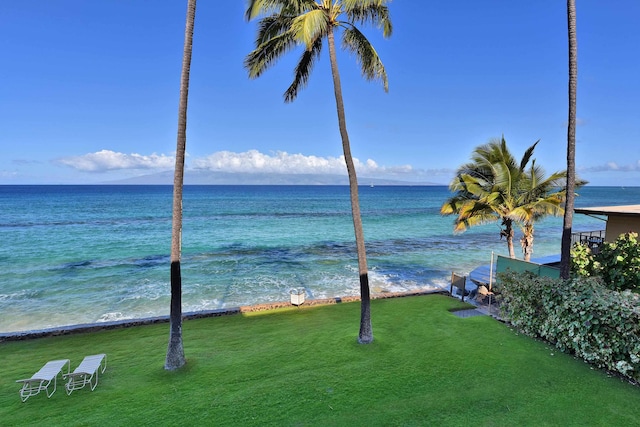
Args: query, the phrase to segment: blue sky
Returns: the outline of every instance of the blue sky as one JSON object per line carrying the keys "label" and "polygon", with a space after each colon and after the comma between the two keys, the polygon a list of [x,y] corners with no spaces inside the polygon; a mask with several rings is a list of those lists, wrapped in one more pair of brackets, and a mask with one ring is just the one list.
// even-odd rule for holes
{"label": "blue sky", "polygon": [[[389,3],[395,33],[384,40],[376,29],[365,29],[388,70],[389,94],[376,82],[364,82],[354,58],[345,53],[339,59],[352,152],[358,160],[359,176],[448,184],[458,166],[467,161],[473,148],[503,134],[516,157],[539,138],[535,157],[548,173],[566,168],[567,56],[566,1],[550,0],[531,2],[507,0],[416,1],[396,0]],[[79,184],[100,183],[173,169],[186,1],[151,2],[140,0],[27,0],[3,3],[0,9],[0,50],[3,60],[0,69],[0,184]],[[187,167],[221,171],[303,173],[344,173],[327,51],[316,65],[309,84],[292,104],[284,104],[282,94],[291,82],[298,51],[291,53],[257,80],[250,80],[242,65],[245,55],[252,50],[256,26],[244,21],[244,1],[199,1],[196,15],[188,118]],[[636,0],[577,0],[579,87],[578,91],[577,166],[580,176],[594,185],[640,185],[640,59],[637,54],[640,43],[640,3]]]}

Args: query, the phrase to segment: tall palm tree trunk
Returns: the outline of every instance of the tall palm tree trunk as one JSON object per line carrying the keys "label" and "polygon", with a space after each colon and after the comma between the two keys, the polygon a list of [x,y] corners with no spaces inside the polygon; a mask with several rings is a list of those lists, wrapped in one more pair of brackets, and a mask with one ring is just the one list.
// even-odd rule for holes
{"label": "tall palm tree trunk", "polygon": [[370,306],[370,294],[365,244],[359,201],[357,176],[351,153],[346,123],[340,78],[338,69],[333,28],[329,28],[328,37],[329,52],[334,88],[339,126],[345,160],[349,179],[350,195],[358,261],[361,299],[361,316],[358,342],[365,344],[373,342]]}
{"label": "tall palm tree trunk", "polygon": [[567,165],[566,196],[561,247],[561,255],[560,274],[562,279],[567,280],[570,275],[570,257],[572,226],[575,195],[575,145],[576,123],[577,95],[577,40],[576,17],[576,9],[575,0],[567,0],[568,33],[569,55],[569,103],[568,122],[567,145]]}
{"label": "tall palm tree trunk", "polygon": [[181,269],[180,265],[181,259],[182,213],[184,170],[186,143],[187,112],[189,81],[194,24],[196,7],[196,0],[188,0],[181,79],[178,119],[177,144],[174,178],[173,196],[170,279],[171,283],[170,324],[170,335],[165,364],[165,370],[175,370],[185,365],[186,361],[184,353],[182,335]]}

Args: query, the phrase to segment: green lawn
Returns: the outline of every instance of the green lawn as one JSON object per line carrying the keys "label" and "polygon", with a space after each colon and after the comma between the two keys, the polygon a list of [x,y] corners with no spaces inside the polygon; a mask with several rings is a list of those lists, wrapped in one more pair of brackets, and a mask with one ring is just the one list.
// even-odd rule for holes
{"label": "green lawn", "polygon": [[[486,316],[460,319],[448,311],[463,304],[442,294],[378,300],[371,302],[375,342],[369,345],[357,345],[359,302],[185,321],[183,328],[187,366],[178,372],[165,372],[163,367],[168,335],[168,323],[115,330],[0,344],[0,425],[176,426],[180,425],[303,426],[572,426],[617,426],[640,425],[640,389],[509,329],[506,325]],[[29,377],[48,360],[70,358],[73,370],[86,354],[108,353],[108,367],[95,391],[80,390],[67,397],[61,385],[50,400],[43,393],[21,403],[16,379]]]}

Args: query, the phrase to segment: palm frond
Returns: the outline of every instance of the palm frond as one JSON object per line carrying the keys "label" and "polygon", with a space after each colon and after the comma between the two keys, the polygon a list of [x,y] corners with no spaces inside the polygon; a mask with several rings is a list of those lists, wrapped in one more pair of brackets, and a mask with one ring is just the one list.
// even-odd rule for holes
{"label": "palm frond", "polygon": [[296,40],[305,45],[307,50],[310,50],[318,38],[322,38],[327,34],[329,25],[328,17],[324,10],[318,9],[299,15],[291,21],[291,30]]}
{"label": "palm frond", "polygon": [[361,66],[362,75],[368,80],[378,80],[382,81],[385,92],[388,92],[388,81],[386,71],[375,49],[365,36],[355,26],[348,26],[343,30],[342,47],[348,50],[355,54],[357,60]]}
{"label": "palm frond", "polygon": [[524,170],[532,156],[533,156],[536,145],[538,144],[540,140],[538,140],[527,149],[524,154],[521,160],[520,166],[520,170]]}
{"label": "palm frond", "polygon": [[247,3],[247,8],[245,12],[245,19],[249,21],[259,16],[264,15],[276,14],[281,10],[282,6],[282,1],[272,0],[249,0]]}
{"label": "palm frond", "polygon": [[491,158],[491,144],[486,144],[476,147],[472,153],[471,158],[471,163],[467,164],[472,167],[481,166],[485,166],[492,163]]}
{"label": "palm frond", "polygon": [[286,103],[292,102],[297,96],[299,89],[303,88],[307,85],[310,74],[316,61],[320,55],[322,47],[322,38],[318,37],[315,42],[309,50],[305,50],[301,57],[295,70],[295,76],[293,82],[284,94],[284,98]]}
{"label": "palm frond", "polygon": [[344,11],[350,23],[372,24],[381,29],[385,38],[391,37],[393,29],[388,8],[386,5],[389,1],[381,0],[344,0]]}
{"label": "palm frond", "polygon": [[490,187],[492,185],[493,175],[493,171],[491,165],[487,165],[475,163],[467,163],[458,168],[456,172],[457,176],[469,175],[469,176],[474,178],[478,183],[486,187]]}
{"label": "palm frond", "polygon": [[493,182],[494,188],[500,189],[506,197],[510,197],[510,196],[514,191],[514,183],[516,183],[518,178],[517,172],[515,171],[503,162],[497,162],[492,164],[493,174]]}
{"label": "palm frond", "polygon": [[244,64],[249,73],[249,78],[257,78],[267,69],[274,64],[282,55],[296,46],[296,42],[290,30],[269,39],[260,44],[256,49],[249,53],[245,59]]}
{"label": "palm frond", "polygon": [[540,219],[550,215],[553,216],[562,216],[564,212],[562,201],[557,198],[549,197],[550,198],[541,199],[531,203],[515,207],[510,213],[510,217],[520,224],[527,223],[532,223]]}
{"label": "palm frond", "polygon": [[467,201],[465,199],[455,196],[448,199],[442,206],[440,210],[441,215],[445,216],[450,215],[456,214],[459,212],[461,205]]}
{"label": "palm frond", "polygon": [[245,14],[245,19],[249,21],[261,16],[274,15],[295,16],[318,7],[317,3],[313,0],[249,0],[247,3],[247,8]]}
{"label": "palm frond", "polygon": [[487,193],[486,188],[480,183],[471,177],[469,176],[464,176],[464,182],[465,192],[472,196],[474,199],[478,199],[486,197]]}
{"label": "palm frond", "polygon": [[278,15],[273,15],[261,19],[258,23],[258,29],[255,42],[255,45],[258,46],[273,38],[283,34],[289,30],[293,19]]}
{"label": "palm frond", "polygon": [[467,206],[468,209],[466,210],[464,215],[460,215],[454,222],[454,233],[460,233],[466,231],[466,229],[474,226],[487,224],[495,222],[499,220],[499,216],[481,204],[476,206]]}
{"label": "palm frond", "polygon": [[[540,181],[540,185],[551,188],[556,187],[565,187],[566,183],[566,171],[557,171],[552,174],[546,178]],[[538,170],[543,174],[540,176],[544,176],[544,170]],[[578,184],[576,181],[576,187]]]}

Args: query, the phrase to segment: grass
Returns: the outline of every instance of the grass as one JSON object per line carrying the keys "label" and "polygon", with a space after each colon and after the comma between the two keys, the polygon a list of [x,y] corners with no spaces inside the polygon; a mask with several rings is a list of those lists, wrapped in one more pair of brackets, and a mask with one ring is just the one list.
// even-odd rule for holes
{"label": "grass", "polygon": [[[375,341],[368,346],[356,343],[359,303],[282,310],[186,321],[182,327],[188,364],[176,373],[163,370],[169,324],[148,325],[124,329],[0,344],[0,422],[3,426],[34,425],[168,426],[181,425],[303,426],[516,426],[614,426],[637,425],[640,419],[640,389],[511,330],[506,325],[486,316],[460,319],[448,310],[464,305],[442,294],[371,301]],[[29,377],[48,360],[70,357],[73,370],[85,355],[105,352],[108,356],[107,369],[95,391],[82,389],[68,397],[61,386],[50,400],[42,393],[22,404],[15,379]]]}

